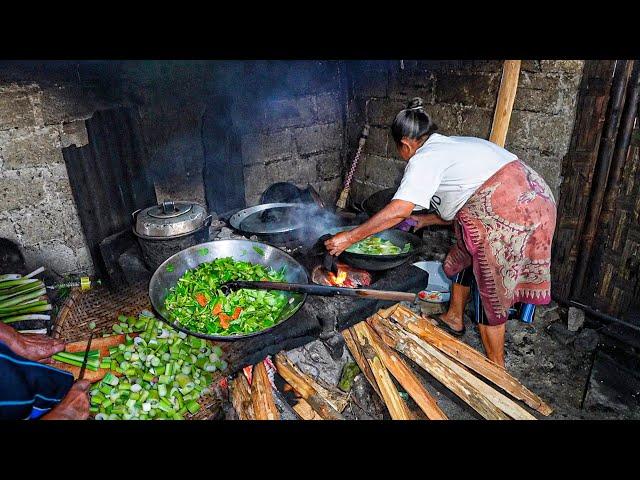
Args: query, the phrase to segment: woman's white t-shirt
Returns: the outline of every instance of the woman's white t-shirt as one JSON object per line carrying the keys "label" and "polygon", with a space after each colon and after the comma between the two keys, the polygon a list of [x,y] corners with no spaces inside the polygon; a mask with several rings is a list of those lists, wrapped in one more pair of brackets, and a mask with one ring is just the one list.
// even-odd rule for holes
{"label": "woman's white t-shirt", "polygon": [[407,165],[400,185],[393,199],[408,201],[424,208],[430,207],[436,210],[439,216],[445,220],[452,220],[458,211],[481,185],[506,164],[517,159],[516,155],[493,143],[483,139],[472,137],[446,136],[434,132],[416,152]]}

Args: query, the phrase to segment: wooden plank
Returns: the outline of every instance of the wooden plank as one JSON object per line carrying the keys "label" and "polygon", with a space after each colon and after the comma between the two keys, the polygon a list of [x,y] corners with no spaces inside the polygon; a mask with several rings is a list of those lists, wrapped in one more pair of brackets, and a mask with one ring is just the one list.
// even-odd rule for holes
{"label": "wooden plank", "polygon": [[514,397],[546,416],[553,412],[552,408],[534,393],[529,390],[503,368],[490,360],[484,355],[463,342],[458,340],[441,329],[434,326],[427,319],[419,317],[408,309],[401,307],[395,313],[393,318],[407,330],[415,334],[455,360],[486,378]]}
{"label": "wooden plank", "polygon": [[313,379],[299,370],[282,351],[275,356],[275,364],[278,371],[282,378],[292,386],[323,419],[330,420],[341,420],[345,418],[325,399],[320,395],[315,387],[317,384]]}
{"label": "wooden plank", "polygon": [[408,420],[413,419],[413,416],[400,396],[388,372],[382,363],[372,346],[372,341],[370,337],[369,332],[364,323],[360,322],[352,327],[364,355],[371,368],[375,379],[380,389],[382,397],[393,420]]}
{"label": "wooden plank", "polygon": [[489,140],[494,143],[504,148],[504,146],[509,125],[517,89],[521,63],[521,60],[504,60],[503,72],[497,101]]}
{"label": "wooden plank", "polygon": [[280,415],[275,404],[273,397],[272,388],[264,362],[261,361],[253,367],[253,371],[251,389],[251,399],[256,420],[280,420]]}
{"label": "wooden plank", "polygon": [[251,389],[245,376],[241,370],[230,383],[230,392],[232,404],[240,420],[251,420],[255,418],[251,394]]}
{"label": "wooden plank", "polygon": [[414,335],[404,330],[397,324],[393,324],[375,315],[369,318],[369,323],[387,345],[403,354],[416,363],[459,397],[485,419],[500,420],[506,420],[510,417],[488,399],[473,385],[464,377],[444,363],[433,354],[432,350],[436,350]]}
{"label": "wooden plank", "polygon": [[425,388],[414,373],[398,354],[388,347],[371,328],[368,324],[362,323],[363,327],[367,330],[367,336],[384,365],[402,386],[426,415],[428,419],[435,420],[446,420],[447,416],[440,408],[435,400]]}
{"label": "wooden plank", "polygon": [[372,371],[362,352],[356,339],[355,334],[351,328],[342,331],[342,335],[349,350],[352,356],[358,365],[360,369],[380,399],[382,399],[382,395],[376,381]]}
{"label": "wooden plank", "polygon": [[304,420],[314,420],[312,421],[320,420],[324,420],[318,413],[314,411],[312,407],[308,404],[304,398],[298,398],[296,404],[292,407],[295,412]]}
{"label": "wooden plank", "polygon": [[[498,408],[508,416],[517,420],[536,420],[536,418],[521,406],[483,381],[459,364],[445,355],[434,347],[413,334],[405,331],[397,323],[395,326],[407,334],[414,343],[437,361],[444,365],[453,373],[457,375],[478,392],[481,397]],[[382,322],[387,326],[393,325],[391,321],[382,319]]]}

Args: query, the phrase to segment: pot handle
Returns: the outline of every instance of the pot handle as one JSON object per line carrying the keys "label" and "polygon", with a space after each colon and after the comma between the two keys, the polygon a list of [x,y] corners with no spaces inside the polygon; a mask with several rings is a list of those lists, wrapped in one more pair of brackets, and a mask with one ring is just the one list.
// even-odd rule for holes
{"label": "pot handle", "polygon": [[142,209],[143,208],[141,208],[136,210],[130,215],[132,215],[132,219],[135,224],[136,216]]}

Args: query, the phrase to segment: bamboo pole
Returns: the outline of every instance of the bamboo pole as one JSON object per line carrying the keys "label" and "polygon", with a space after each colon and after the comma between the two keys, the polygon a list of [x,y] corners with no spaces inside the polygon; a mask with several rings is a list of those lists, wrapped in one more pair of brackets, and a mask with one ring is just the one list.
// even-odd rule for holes
{"label": "bamboo pole", "polygon": [[380,389],[382,397],[393,420],[412,420],[413,416],[401,397],[382,362],[371,345],[373,343],[368,330],[363,322],[353,326],[353,330],[362,350],[363,354],[372,370],[374,378]]}
{"label": "bamboo pole", "polygon": [[429,419],[434,420],[446,420],[447,416],[440,408],[435,400],[425,388],[417,377],[401,358],[401,357],[385,344],[375,332],[366,323],[362,323],[363,327],[367,330],[367,338],[387,369],[403,387]]}
{"label": "bamboo pole", "polygon": [[404,329],[413,333],[463,365],[481,375],[519,400],[546,416],[553,412],[553,409],[534,393],[529,390],[503,368],[490,360],[482,354],[465,343],[458,340],[441,329],[434,326],[426,319],[419,317],[411,311],[403,307],[399,307],[393,315],[393,319],[402,325]]}
{"label": "bamboo pole", "polygon": [[499,146],[504,147],[513,107],[517,90],[519,73],[520,72],[521,60],[505,60],[503,67],[503,71],[490,135],[489,140]]}
{"label": "bamboo pole", "polygon": [[319,394],[315,387],[316,383],[310,377],[299,370],[282,351],[275,356],[275,364],[278,372],[286,382],[290,384],[323,419],[330,420],[341,420],[345,418],[325,399]]}
{"label": "bamboo pole", "polygon": [[251,399],[256,420],[280,420],[280,414],[276,407],[273,397],[272,388],[265,365],[262,361],[254,366],[253,371],[251,389]]}

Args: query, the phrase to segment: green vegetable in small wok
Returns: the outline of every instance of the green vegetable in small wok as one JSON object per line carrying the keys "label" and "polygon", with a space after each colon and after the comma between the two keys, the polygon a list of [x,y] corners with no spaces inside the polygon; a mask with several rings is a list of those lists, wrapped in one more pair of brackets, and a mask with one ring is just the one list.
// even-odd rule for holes
{"label": "green vegetable in small wok", "polygon": [[232,280],[285,282],[285,267],[277,271],[263,265],[234,260],[228,257],[201,264],[196,268],[187,271],[170,290],[165,300],[165,306],[171,318],[192,331],[215,335],[249,334],[275,325],[278,321],[281,313],[291,297],[288,293],[276,291],[241,289],[224,295],[219,286]]}
{"label": "green vegetable in small wok", "polygon": [[396,255],[409,252],[411,249],[411,243],[406,243],[402,249],[391,242],[375,236],[370,236],[370,237],[355,243],[345,250],[348,251],[346,252],[373,255]]}

